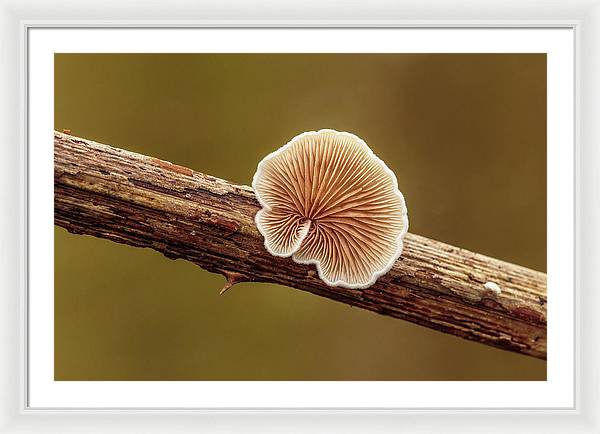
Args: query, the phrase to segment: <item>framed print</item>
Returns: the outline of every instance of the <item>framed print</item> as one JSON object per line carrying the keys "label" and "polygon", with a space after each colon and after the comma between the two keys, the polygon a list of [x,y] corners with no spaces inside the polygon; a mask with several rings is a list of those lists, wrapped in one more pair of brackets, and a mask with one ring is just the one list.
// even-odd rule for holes
{"label": "framed print", "polygon": [[[598,97],[594,8],[548,9],[547,21],[540,21],[533,2],[509,17],[496,15],[510,2],[497,2],[468,22],[452,22],[445,7],[433,12],[423,5],[370,6],[374,19],[360,19],[361,7],[349,8],[349,22],[332,19],[330,14],[277,20],[266,4],[260,21],[243,4],[234,18],[215,5],[181,5],[182,11],[212,19],[182,22],[154,5],[143,22],[113,5],[101,5],[114,22],[84,21],[57,2],[66,18],[39,21],[25,5],[3,4],[7,50],[15,61],[6,69],[5,134],[6,190],[6,247],[4,309],[2,425],[6,432],[58,430],[74,426],[83,432],[183,432],[188,431],[359,432],[475,430],[526,432],[599,432],[593,410],[599,380],[594,373],[597,298],[594,294],[598,203],[594,196],[597,128],[593,121]],[[410,9],[415,21],[399,20]]]}

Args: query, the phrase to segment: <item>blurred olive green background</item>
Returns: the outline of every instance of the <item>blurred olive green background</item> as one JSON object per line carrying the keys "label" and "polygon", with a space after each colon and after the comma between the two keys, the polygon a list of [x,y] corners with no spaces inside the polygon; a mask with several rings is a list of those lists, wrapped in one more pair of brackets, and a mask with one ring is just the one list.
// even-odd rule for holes
{"label": "blurred olive green background", "polygon": [[[73,134],[163,159],[239,183],[250,184],[258,161],[300,132],[327,127],[360,135],[396,174],[407,203],[412,232],[545,272],[546,263],[546,55],[533,54],[55,54],[55,129],[70,129]],[[240,284],[221,297],[217,295],[225,279],[181,260],[171,261],[155,251],[130,247],[87,236],[72,235],[57,227],[55,233],[55,379],[60,380],[545,380],[546,362],[499,350],[281,286],[262,284]]]}

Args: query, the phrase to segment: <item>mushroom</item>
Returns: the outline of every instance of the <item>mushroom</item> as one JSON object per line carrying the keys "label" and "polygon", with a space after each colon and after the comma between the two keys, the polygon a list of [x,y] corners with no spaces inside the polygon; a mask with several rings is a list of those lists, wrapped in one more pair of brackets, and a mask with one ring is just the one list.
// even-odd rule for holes
{"label": "mushroom", "polygon": [[255,221],[258,229],[263,236],[266,249],[274,256],[289,257],[300,264],[315,264],[320,279],[328,285],[352,288],[367,288],[390,269],[401,254],[404,236],[408,228],[407,210],[394,173],[372,151],[363,140],[351,133],[325,129],[300,134],[278,150],[266,156],[258,165],[252,185],[262,209],[256,214]]}

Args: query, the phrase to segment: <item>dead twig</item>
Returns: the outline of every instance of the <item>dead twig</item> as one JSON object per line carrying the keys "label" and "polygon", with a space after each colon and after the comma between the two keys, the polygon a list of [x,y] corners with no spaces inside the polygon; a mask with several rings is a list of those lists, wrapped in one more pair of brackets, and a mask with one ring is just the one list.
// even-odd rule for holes
{"label": "dead twig", "polygon": [[184,258],[209,271],[224,274],[228,280],[221,292],[242,281],[272,282],[303,290],[351,305],[405,320],[481,343],[540,358],[546,358],[546,278],[545,274],[412,234],[406,234],[404,252],[392,269],[372,286],[361,290],[330,287],[321,282],[311,266],[300,265],[287,258],[272,257],[265,249],[253,219],[259,207],[251,187],[237,185],[164,161],[61,133],[55,131],[55,223],[73,233],[91,235],[134,246],[152,248],[171,258]]}

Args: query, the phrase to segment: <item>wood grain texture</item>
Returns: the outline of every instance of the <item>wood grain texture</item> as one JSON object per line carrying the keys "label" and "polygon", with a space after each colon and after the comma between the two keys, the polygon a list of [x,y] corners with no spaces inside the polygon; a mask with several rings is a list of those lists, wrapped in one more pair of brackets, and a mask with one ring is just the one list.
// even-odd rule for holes
{"label": "wood grain texture", "polygon": [[[211,272],[224,274],[228,281],[226,287],[245,281],[278,283],[379,313],[402,319],[440,331],[496,347],[544,359],[546,355],[546,274],[408,233],[402,255],[390,271],[368,289],[350,289],[328,286],[319,280],[314,267],[295,263],[289,258],[272,257],[264,247],[262,238],[255,226],[254,217],[259,208],[251,187],[238,185],[161,160],[61,133],[54,132],[55,223],[72,233],[91,235],[138,247],[147,247],[159,251],[169,258],[183,258]],[[500,287],[500,294],[484,285],[492,281]]]}

